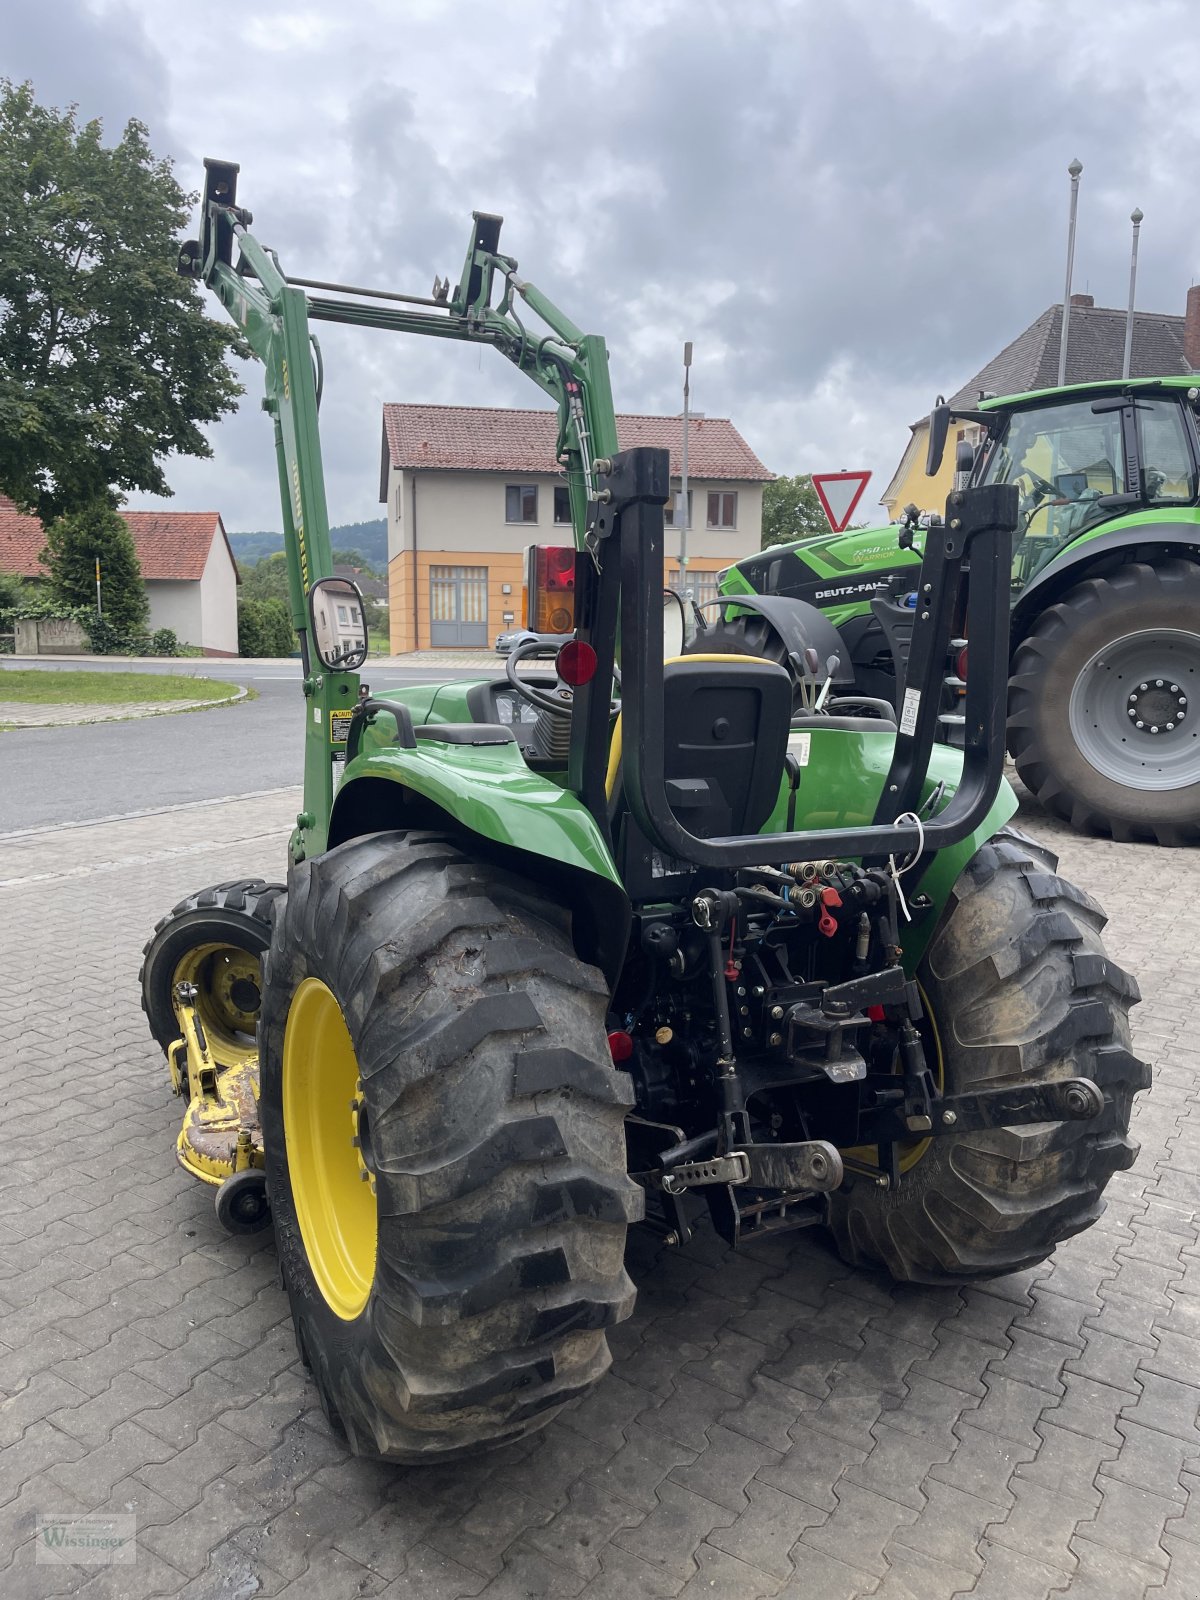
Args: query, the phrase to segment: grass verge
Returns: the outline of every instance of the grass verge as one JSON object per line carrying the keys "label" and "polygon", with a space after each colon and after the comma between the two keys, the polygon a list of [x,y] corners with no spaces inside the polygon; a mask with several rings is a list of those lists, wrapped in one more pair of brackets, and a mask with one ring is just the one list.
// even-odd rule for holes
{"label": "grass verge", "polygon": [[22,669],[0,670],[0,702],[33,705],[89,705],[104,706],[217,700],[226,698],[237,689],[235,684],[181,674]]}

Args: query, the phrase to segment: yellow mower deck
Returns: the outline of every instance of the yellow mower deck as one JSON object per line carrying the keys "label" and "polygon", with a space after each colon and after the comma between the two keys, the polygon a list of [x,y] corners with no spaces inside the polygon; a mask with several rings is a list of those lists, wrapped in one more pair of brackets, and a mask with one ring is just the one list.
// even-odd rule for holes
{"label": "yellow mower deck", "polygon": [[177,1159],[186,1172],[217,1189],[216,1206],[219,1219],[234,1231],[253,1231],[269,1221],[262,1170],[264,1161],[258,1106],[259,1074],[257,1054],[250,1054],[224,1067],[214,1061],[196,1005],[197,991],[193,984],[180,982],[171,996],[182,1035],[167,1051],[174,1093],[189,1096],[176,1146]]}

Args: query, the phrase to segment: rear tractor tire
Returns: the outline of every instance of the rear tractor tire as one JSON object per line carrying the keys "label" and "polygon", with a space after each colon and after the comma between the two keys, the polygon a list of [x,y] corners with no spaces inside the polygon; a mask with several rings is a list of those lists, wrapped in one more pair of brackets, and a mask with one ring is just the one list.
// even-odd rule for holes
{"label": "rear tractor tire", "polygon": [[191,894],[160,920],[144,950],[139,980],[150,1033],[164,1051],[181,1035],[172,1005],[174,985],[185,980],[198,988],[196,1007],[217,1066],[239,1065],[255,1053],[255,1033],[261,1001],[261,961],[270,941],[274,909],[284,888],[261,879],[242,879],[219,884]]}
{"label": "rear tractor tire", "polygon": [[1138,1149],[1128,1134],[1133,1095],[1149,1085],[1149,1068],[1131,1054],[1127,1011],[1140,998],[1135,980],[1105,955],[1100,936],[1106,918],[1095,901],[1056,874],[1057,858],[1038,844],[1006,828],[977,852],[957,882],[917,974],[930,1012],[946,1094],[1048,1079],[1088,1077],[1104,1092],[1104,1108],[1095,1118],[939,1136],[927,1142],[893,1190],[860,1181],[831,1198],[830,1225],[845,1260],[882,1264],[897,1281],[941,1283],[1013,1273],[1045,1259],[1061,1241],[1091,1225],[1103,1211],[1102,1192],[1114,1172],[1131,1166]]}
{"label": "rear tractor tire", "polygon": [[1079,830],[1106,833],[1119,841],[1150,840],[1166,846],[1200,842],[1200,566],[1177,558],[1156,564],[1132,563],[1104,577],[1085,579],[1044,612],[1015,652],[1009,690],[1008,746],[1023,782],[1044,806]]}
{"label": "rear tractor tire", "polygon": [[311,1369],[327,1414],[357,1452],[403,1463],[443,1460],[516,1439],[540,1427],[608,1370],[605,1329],[629,1315],[635,1295],[623,1261],[627,1226],[642,1215],[642,1191],[627,1177],[623,1123],[632,1095],[628,1078],[613,1067],[604,1027],[608,990],[601,974],[575,955],[563,913],[536,889],[509,872],[481,863],[440,832],[395,832],[355,839],[293,869],[265,967],[260,1031],[261,1109],[271,1210],[300,1353]]}

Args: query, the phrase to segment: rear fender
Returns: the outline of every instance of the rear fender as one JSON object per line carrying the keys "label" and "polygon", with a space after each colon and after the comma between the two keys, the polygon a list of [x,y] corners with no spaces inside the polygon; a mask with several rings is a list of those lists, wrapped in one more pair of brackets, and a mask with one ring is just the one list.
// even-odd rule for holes
{"label": "rear fender", "polygon": [[438,743],[411,749],[373,743],[350,763],[335,800],[329,828],[329,848],[367,833],[407,827],[447,827],[469,839],[475,852],[547,887],[572,914],[575,941],[581,957],[601,967],[611,984],[619,971],[629,930],[630,908],[606,842],[595,821],[573,794],[527,767],[515,743],[479,746]]}
{"label": "rear fender", "polygon": [[1029,631],[1038,616],[1077,583],[1094,574],[1135,561],[1154,566],[1156,558],[1190,559],[1200,565],[1200,513],[1171,521],[1161,520],[1159,513],[1145,512],[1122,518],[1117,526],[1107,524],[1093,536],[1084,535],[1064,550],[1025,588],[1014,606],[1011,635],[1014,650]]}

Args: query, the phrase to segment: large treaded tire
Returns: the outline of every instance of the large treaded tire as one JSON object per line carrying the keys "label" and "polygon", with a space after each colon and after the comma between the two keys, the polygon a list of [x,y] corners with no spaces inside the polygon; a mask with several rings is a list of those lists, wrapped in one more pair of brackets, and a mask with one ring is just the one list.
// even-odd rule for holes
{"label": "large treaded tire", "polygon": [[[158,922],[143,952],[143,961],[138,976],[144,1009],[151,1035],[165,1052],[180,1035],[171,1000],[176,974],[187,955],[205,946],[224,946],[250,954],[258,963],[269,945],[276,902],[283,893],[283,886],[254,878],[227,881],[195,892],[182,900]],[[226,1030],[201,995],[199,1006],[217,1061],[229,1065],[227,1044],[236,1047],[236,1058],[253,1051],[253,1029],[258,1007],[248,1010],[241,1019],[248,1026],[225,1039]]]}
{"label": "large treaded tire", "polygon": [[[261,1108],[271,1208],[298,1342],[331,1420],[343,1429],[353,1451],[404,1463],[444,1460],[520,1437],[546,1424],[566,1401],[592,1385],[611,1364],[604,1329],[630,1315],[635,1293],[623,1266],[627,1226],[643,1214],[643,1192],[627,1177],[623,1123],[632,1095],[629,1078],[614,1068],[604,1029],[608,990],[601,974],[575,957],[564,913],[516,875],[478,862],[445,834],[412,831],[366,835],[294,868],[267,959],[260,1031]],[[292,996],[309,976],[325,983],[339,1003],[352,1041],[369,1124],[377,1194],[378,1242],[374,1277],[365,1306],[352,1321],[336,1316],[314,1276],[297,1215],[284,1120],[284,1037]]]}
{"label": "large treaded tire", "polygon": [[[1096,768],[1078,747],[1071,726],[1069,709],[1074,685],[1096,653],[1123,636],[1139,630],[1173,629],[1200,635],[1200,567],[1185,560],[1165,560],[1154,566],[1134,562],[1106,576],[1084,580],[1043,612],[1014,653],[1009,687],[1007,744],[1023,783],[1047,810],[1067,820],[1078,831],[1108,834],[1122,842],[1145,840],[1173,847],[1200,841],[1200,782],[1168,790],[1134,787]],[[1189,684],[1196,720],[1200,723],[1200,681]]]}
{"label": "large treaded tire", "polygon": [[1133,1095],[1149,1084],[1149,1068],[1130,1053],[1128,1010],[1140,998],[1136,982],[1105,954],[1100,937],[1106,919],[1097,902],[1056,874],[1057,858],[1036,843],[1006,828],[978,851],[960,877],[918,972],[940,1039],[947,1093],[1077,1075],[1094,1080],[1105,1094],[1105,1106],[1097,1118],[938,1136],[891,1191],[860,1181],[831,1198],[830,1223],[840,1251],[848,1261],[881,1263],[896,1280],[935,1283],[1007,1274],[1047,1258],[1059,1242],[1091,1225],[1103,1211],[1102,1193],[1113,1172],[1130,1167],[1138,1150],[1128,1133]]}

